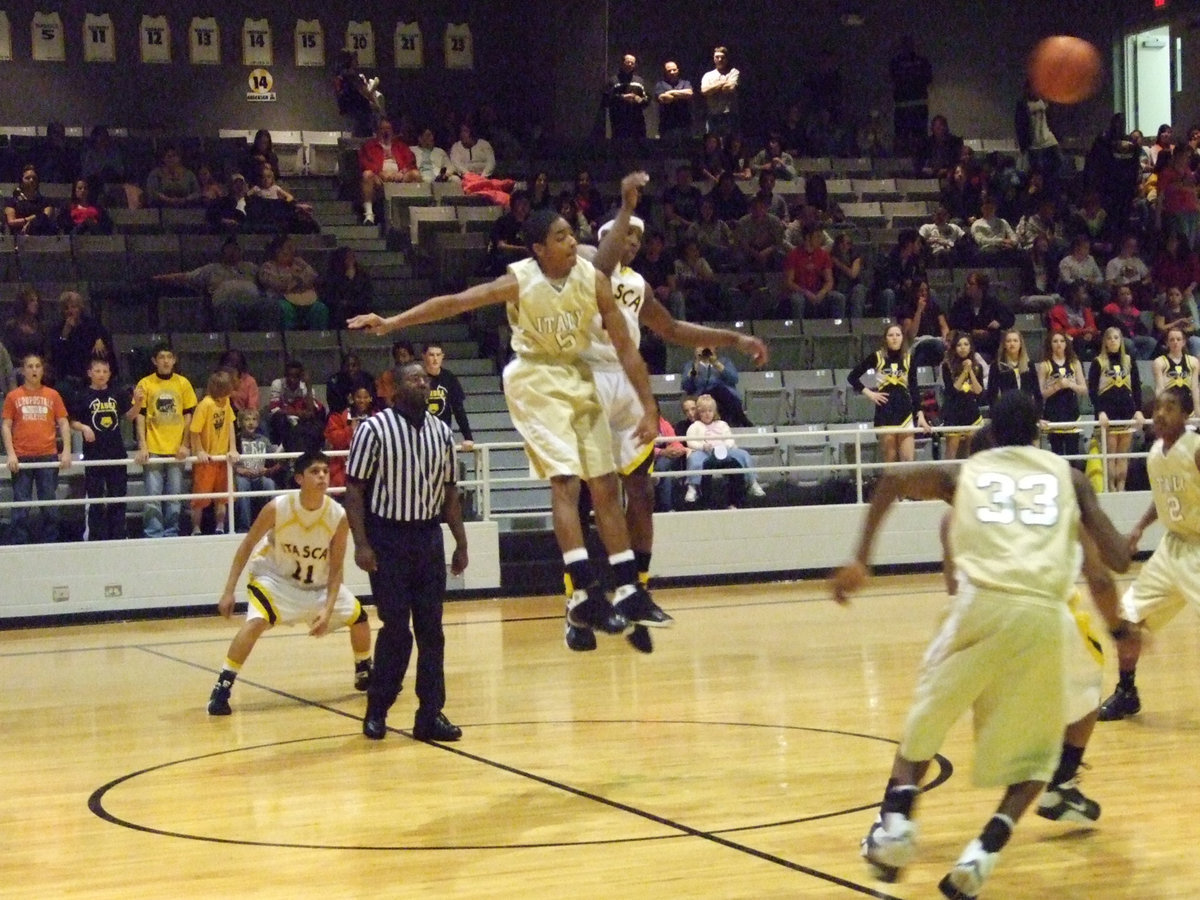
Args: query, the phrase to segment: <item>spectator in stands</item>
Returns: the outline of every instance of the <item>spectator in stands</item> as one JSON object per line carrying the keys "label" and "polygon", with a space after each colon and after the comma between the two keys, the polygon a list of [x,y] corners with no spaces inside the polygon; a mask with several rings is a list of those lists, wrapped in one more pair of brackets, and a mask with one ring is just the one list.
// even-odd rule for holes
{"label": "spectator in stands", "polygon": [[[175,371],[176,358],[169,344],[161,343],[155,346],[153,354],[154,372],[141,379],[133,390],[132,405],[137,411],[136,430],[138,445],[135,461],[143,467],[144,490],[147,495],[174,495],[183,493],[183,462],[188,456],[187,433],[197,402],[193,387],[188,379]],[[144,536],[154,538],[179,535],[180,500],[147,500],[143,508]]]}
{"label": "spectator in stands", "polygon": [[682,293],[678,293],[673,259],[666,250],[665,239],[660,231],[651,229],[646,232],[641,249],[631,266],[635,271],[642,275],[658,301],[668,308],[672,315],[681,319],[687,319]]}
{"label": "spectator in stands", "polygon": [[953,167],[941,193],[941,201],[946,207],[954,221],[968,228],[981,214],[982,188],[977,179],[972,176],[966,165],[960,162]]}
{"label": "spectator in stands", "polygon": [[22,360],[30,354],[34,354],[44,361],[48,358],[50,342],[48,338],[48,328],[42,316],[41,298],[37,290],[31,287],[25,287],[18,292],[16,300],[16,310],[14,316],[6,321],[3,326],[3,342],[12,360]]}
{"label": "spectator in stands", "polygon": [[617,74],[607,82],[605,93],[605,103],[607,107],[612,139],[617,140],[643,140],[646,136],[645,109],[649,102],[649,96],[643,79],[636,72],[637,60],[633,54],[627,53],[623,55]]}
{"label": "spectator in stands", "polygon": [[335,249],[330,257],[328,270],[321,291],[322,301],[329,307],[331,323],[336,327],[341,327],[347,318],[375,310],[375,299],[373,285],[369,272],[359,264],[353,248],[342,246]]}
{"label": "spectator in stands", "polygon": [[911,35],[903,35],[900,40],[898,51],[890,61],[889,70],[893,87],[895,154],[900,155],[914,155],[927,134],[928,124],[928,94],[932,79],[932,70],[929,60],[918,54]]}
{"label": "spectator in stands", "polygon": [[111,218],[88,180],[81,178],[74,182],[71,197],[60,209],[58,215],[58,229],[65,233],[76,235],[107,235],[113,233],[113,224]]}
{"label": "spectator in stands", "polygon": [[50,329],[51,347],[50,365],[55,377],[57,387],[69,406],[78,391],[87,384],[90,364],[96,357],[108,362],[110,374],[116,370],[117,359],[110,333],[98,320],[88,314],[83,297],[77,291],[65,291],[60,295],[61,319]]}
{"label": "spectator in stands", "polygon": [[675,285],[682,297],[686,315],[676,317],[697,321],[725,321],[731,314],[728,301],[711,266],[701,253],[699,242],[694,238],[685,238],[674,262]]}
{"label": "spectator in stands", "polygon": [[201,291],[210,299],[215,329],[222,331],[260,331],[280,330],[282,319],[280,304],[276,299],[265,296],[258,287],[258,267],[243,258],[241,247],[236,238],[231,236],[223,243],[219,260],[199,267],[189,272],[166,273],[153,276],[154,283],[177,285]]}
{"label": "spectator in stands", "polygon": [[736,427],[748,427],[753,425],[746,416],[740,395],[737,389],[739,378],[738,372],[731,359],[717,355],[712,347],[696,347],[692,361],[683,367],[681,388],[685,394],[696,396],[703,394],[710,395],[715,401],[723,419]]}
{"label": "spectator in stands", "polygon": [[970,233],[975,246],[980,254],[986,256],[996,256],[1014,251],[1017,246],[1016,234],[1008,222],[998,216],[996,201],[990,197],[986,197],[981,201],[980,216],[970,224]]}
{"label": "spectator in stands", "polygon": [[785,223],[788,221],[789,215],[787,202],[784,197],[775,191],[776,176],[772,171],[764,170],[759,174],[758,179],[759,188],[756,195],[762,199],[766,206],[769,213]]}
{"label": "spectator in stands", "polygon": [[393,366],[386,369],[376,380],[374,392],[381,409],[391,405],[395,394],[395,384],[393,372],[416,360],[415,350],[411,342],[403,340],[399,340],[392,343],[392,352]]}
{"label": "spectator in stands", "polygon": [[1017,302],[1018,308],[1024,311],[1043,313],[1062,301],[1056,290],[1058,279],[1058,266],[1050,251],[1049,243],[1045,236],[1038,236],[1034,241],[1029,253],[1024,255],[1022,266],[1021,294]]}
{"label": "spectator in stands", "polygon": [[455,168],[446,151],[436,145],[434,131],[430,126],[424,126],[418,136],[417,145],[411,149],[414,155],[415,165],[422,181],[427,183],[448,181],[451,176],[455,175]]}
{"label": "spectator in stands", "polygon": [[220,358],[218,366],[230,372],[232,380],[230,399],[235,411],[252,410],[258,411],[260,407],[260,393],[258,383],[248,369],[247,361],[243,352],[235,348],[225,351]]}
{"label": "spectator in stands", "polygon": [[65,126],[60,121],[52,121],[47,124],[45,137],[38,141],[34,149],[36,166],[42,177],[49,183],[73,183],[80,175],[81,163],[79,153],[70,144],[67,139]]}
{"label": "spectator in stands", "polygon": [[699,217],[699,210],[703,195],[693,182],[692,166],[683,163],[676,168],[673,183],[664,190],[662,197],[662,206],[665,231],[669,238],[668,244],[672,247],[678,246],[687,232]]}
{"label": "spectator in stands", "polygon": [[[205,396],[198,402],[188,428],[190,450],[195,459],[192,467],[193,481],[192,491],[196,494],[228,493],[228,467],[225,460],[211,460],[212,456],[226,456],[230,464],[237,464],[235,414],[229,398],[233,386],[229,371],[217,369],[208,378]],[[192,536],[200,534],[204,510],[211,506],[214,511],[215,533],[225,534],[227,504],[224,498],[197,497],[190,501]]]}
{"label": "spectator in stands", "polygon": [[294,244],[288,235],[278,235],[266,246],[266,260],[258,270],[258,282],[264,294],[275,298],[281,311],[284,330],[325,330],[329,324],[329,308],[319,299],[316,287],[318,276],[314,269],[296,254]]}
{"label": "spectator in stands", "polygon": [[925,273],[920,251],[920,241],[917,230],[905,229],[899,233],[896,244],[878,266],[876,272],[876,289],[880,315],[892,318],[898,301],[912,291],[919,282],[925,280]]}
{"label": "spectator in stands", "polygon": [[721,136],[711,132],[704,136],[700,152],[695,161],[693,168],[700,175],[701,179],[711,187],[717,183],[722,173],[729,171],[728,161]]}
{"label": "spectator in stands", "polygon": [[915,454],[915,436],[912,430],[914,423],[927,432],[930,427],[925,417],[917,385],[916,371],[900,324],[891,324],[885,331],[879,348],[861,361],[847,376],[847,383],[851,389],[860,392],[875,405],[874,420],[884,462],[911,462]]}
{"label": "spectator in stands", "polygon": [[450,148],[449,157],[457,173],[461,175],[469,173],[487,178],[492,175],[496,167],[494,150],[489,142],[475,136],[472,125],[468,122],[463,122],[459,129],[459,140]]}
{"label": "spectator in stands", "polygon": [[768,212],[766,204],[760,196],[756,195],[750,201],[748,213],[737,221],[733,229],[733,241],[743,269],[757,272],[779,270],[784,254],[784,223],[777,217]]}
{"label": "spectator in stands", "polygon": [[[126,187],[127,167],[124,155],[104,125],[95,125],[92,130],[89,139],[85,144],[81,153],[80,166],[80,175],[106,187],[115,186]],[[132,185],[127,185],[134,188],[139,196],[142,190]],[[134,208],[135,204],[127,202],[126,205]],[[126,197],[126,193],[122,189],[121,196]]]}
{"label": "spectator in stands", "polygon": [[705,101],[706,111],[705,132],[724,136],[739,131],[738,105],[739,71],[730,65],[726,46],[717,46],[713,52],[714,68],[703,75],[701,82],[701,94]]}
{"label": "spectator in stands", "polygon": [[554,205],[555,197],[551,192],[549,176],[545,170],[537,172],[529,188],[529,194],[530,206],[532,211],[549,208]]}
{"label": "spectator in stands", "polygon": [[[684,500],[685,504],[695,504],[698,500],[704,472],[733,469],[747,470],[753,466],[748,452],[736,446],[729,424],[719,417],[717,401],[710,394],[701,394],[696,400],[696,420],[688,427],[686,469],[693,474],[687,477],[687,488]],[[725,503],[717,503],[734,508],[740,506],[746,494],[760,498],[766,495],[753,472],[747,472],[741,479],[730,478],[725,483]]]}
{"label": "spectator in stands", "polygon": [[183,166],[179,149],[172,145],[168,145],[163,150],[160,157],[160,164],[150,171],[146,183],[145,199],[149,206],[168,208],[180,208],[201,206],[201,197],[199,183],[195,173]]}
{"label": "spectator in stands", "polygon": [[755,176],[751,166],[752,154],[746,145],[746,141],[740,133],[732,133],[724,137],[723,146],[724,163],[723,169],[731,172],[737,181],[749,181]]}
{"label": "spectator in stands", "polygon": [[259,180],[261,170],[263,165],[270,165],[275,181],[279,180],[281,173],[278,157],[274,150],[272,135],[268,129],[259,129],[255,134],[252,142],[247,146],[238,162],[238,167],[248,182],[252,184]]}
{"label": "spectator in stands", "polygon": [[246,211],[246,225],[256,232],[269,233],[316,233],[320,230],[314,218],[311,205],[297,202],[294,196],[276,181],[275,170],[270,163],[263,163],[260,168],[257,183],[247,192]]}
{"label": "spectator in stands", "polygon": [[1170,124],[1163,123],[1157,130],[1155,141],[1146,150],[1147,169],[1155,169],[1159,157],[1164,151],[1169,155],[1174,144],[1173,130]]}
{"label": "spectator in stands", "polygon": [[592,225],[580,210],[575,198],[570,191],[563,190],[559,195],[556,202],[558,214],[571,226],[578,243],[591,243],[594,237]]}
{"label": "spectator in stands", "polygon": [[694,92],[691,82],[681,77],[678,63],[669,59],[664,65],[663,78],[654,86],[654,96],[659,105],[659,135],[661,140],[674,146],[683,145],[692,134],[692,108]]}
{"label": "spectator in stands", "polygon": [[334,81],[338,112],[351,120],[353,136],[360,138],[369,137],[374,131],[376,116],[382,115],[383,112],[368,85],[367,79],[359,69],[357,54],[351,50],[344,50],[339,53],[337,64],[337,72]]}
{"label": "spectator in stands", "polygon": [[421,180],[413,152],[395,133],[392,122],[386,117],[379,121],[374,137],[368,140],[359,148],[358,158],[361,175],[361,201],[363,205],[363,225],[375,225],[374,201],[382,194],[384,182],[416,182]]}
{"label": "spectator in stands", "polygon": [[727,222],[718,217],[714,198],[707,194],[701,200],[697,219],[688,230],[686,239],[693,239],[698,242],[702,254],[717,271],[729,271],[734,265],[732,231]]}
{"label": "spectator in stands", "polygon": [[310,449],[319,450],[322,445],[327,409],[316,397],[307,383],[303,363],[293,359],[285,362],[284,377],[273,380],[270,386],[268,409],[268,432],[273,443],[282,445],[286,452],[296,452]]}
{"label": "spectator in stands", "polygon": [[941,179],[947,177],[954,165],[958,162],[963,144],[962,138],[951,133],[945,115],[934,115],[930,123],[930,132],[921,146],[915,160],[916,173]]}
{"label": "spectator in stands", "polygon": [[1048,187],[1054,187],[1062,167],[1062,159],[1058,141],[1050,128],[1047,117],[1047,103],[1036,93],[1031,81],[1026,81],[1024,94],[1016,103],[1014,121],[1018,147],[1027,159],[1029,171],[1043,174]]}
{"label": "spectator in stands", "polygon": [[276,481],[285,467],[285,463],[277,459],[266,459],[265,454],[279,452],[282,448],[271,443],[267,435],[260,428],[259,410],[255,407],[238,410],[236,416],[237,425],[236,446],[239,457],[234,469],[235,485],[234,513],[235,529],[240,532],[247,531],[260,510],[269,501],[270,497],[249,497],[241,495],[251,491],[274,491],[277,486]]}
{"label": "spectator in stands", "polygon": [[1072,241],[1070,251],[1059,263],[1059,272],[1060,290],[1066,293],[1075,285],[1082,284],[1094,305],[1099,305],[1104,298],[1104,279],[1100,269],[1091,253],[1091,241],[1084,235],[1078,235]]}
{"label": "spectator in stands", "polygon": [[1023,336],[1019,331],[1010,328],[1004,335],[997,357],[988,371],[985,401],[988,406],[992,405],[1001,394],[1013,390],[1022,390],[1034,401],[1039,412],[1042,406],[1042,397],[1036,368],[1031,365]]}
{"label": "spectator in stands", "polygon": [[1065,252],[1069,244],[1057,219],[1057,205],[1053,198],[1046,196],[1041,199],[1037,207],[1037,211],[1029,213],[1021,218],[1015,230],[1018,248],[1027,251],[1031,249],[1035,240],[1039,237],[1045,237],[1052,253]]}
{"label": "spectator in stands", "polygon": [[1200,282],[1200,258],[1177,231],[1172,230],[1165,234],[1163,246],[1153,265],[1152,272],[1152,281],[1156,292],[1160,297],[1171,287],[1177,287],[1184,295],[1191,296]]}
{"label": "spectator in stands", "polygon": [[1197,237],[1200,232],[1200,201],[1197,196],[1197,176],[1191,167],[1192,153],[1185,145],[1172,152],[1168,165],[1159,172],[1158,186],[1157,217],[1161,232],[1178,231],[1190,249],[1197,249]]}
{"label": "spectator in stands", "polygon": [[428,411],[450,426],[452,417],[457,424],[462,437],[461,450],[472,451],[474,443],[465,407],[465,395],[460,382],[454,374],[444,367],[445,352],[443,346],[437,342],[426,343],[422,356],[423,366],[429,382]]}
{"label": "spectator in stands", "polygon": [[973,270],[967,278],[962,297],[951,306],[947,316],[948,325],[951,330],[969,334],[975,350],[989,360],[995,357],[1003,333],[1014,325],[1014,314],[990,294],[990,280],[986,274]]}
{"label": "spectator in stands", "polygon": [[511,195],[509,209],[494,221],[490,233],[488,251],[488,263],[490,271],[497,275],[503,274],[508,264],[527,257],[529,253],[524,236],[524,225],[532,211],[529,195],[525,190],[516,190]]}
{"label": "spectator in stands", "polygon": [[1129,285],[1140,296],[1149,295],[1152,287],[1149,269],[1139,255],[1138,238],[1134,235],[1128,235],[1122,240],[1120,253],[1109,261],[1105,268],[1105,282],[1110,288],[1121,285]]}
{"label": "spectator in stands", "polygon": [[1067,225],[1067,231],[1071,239],[1082,235],[1087,236],[1091,244],[1092,253],[1106,258],[1113,251],[1113,240],[1112,225],[1109,221],[1107,212],[1102,206],[1099,194],[1093,190],[1084,194],[1081,206],[1073,211]]}
{"label": "spectator in stands", "polygon": [[760,176],[765,172],[771,173],[778,179],[789,181],[796,179],[796,169],[794,159],[782,148],[782,138],[778,133],[774,132],[769,135],[765,147],[754,155],[750,161],[751,170],[755,176]]}
{"label": "spectator in stands", "polygon": [[[22,361],[23,384],[9,392],[4,399],[2,417],[3,445],[12,479],[13,502],[27,502],[36,499],[42,501],[55,499],[59,472],[69,470],[71,463],[71,442],[67,408],[58,392],[42,383],[44,370],[43,359],[31,352]],[[31,518],[29,507],[17,507],[10,512],[9,539],[10,544],[45,543],[58,542],[59,507],[43,507],[33,526],[28,523]],[[52,463],[57,460],[58,466],[31,468],[34,463]],[[56,447],[56,437],[62,449]]]}
{"label": "spectator in stands", "polygon": [[211,230],[216,233],[234,233],[240,231],[246,223],[249,188],[245,177],[239,172],[231,176],[229,188],[223,195],[205,203],[206,219]]}
{"label": "spectator in stands", "polygon": [[200,187],[201,200],[206,209],[216,202],[228,196],[230,188],[213,174],[212,166],[207,162],[201,162],[196,169],[197,180]]}
{"label": "spectator in stands", "polygon": [[691,424],[696,418],[696,397],[693,395],[685,394],[680,397],[680,405],[682,414],[682,418],[675,423],[673,427],[676,435],[680,436],[684,436]]}
{"label": "spectator in stands", "polygon": [[1109,218],[1117,229],[1127,228],[1140,177],[1140,143],[1135,143],[1125,129],[1125,118],[1123,113],[1114,113],[1105,131],[1097,137],[1088,155],[1085,167],[1085,182],[1100,194]]}
{"label": "spectator in stands", "polygon": [[1170,286],[1166,290],[1155,312],[1154,324],[1156,337],[1161,345],[1165,346],[1168,333],[1172,330],[1178,330],[1185,338],[1188,354],[1195,356],[1200,355],[1200,313],[1198,313],[1194,296],[1190,292],[1186,294],[1176,286]]}
{"label": "spectator in stands", "polygon": [[21,180],[5,207],[6,224],[10,233],[14,235],[44,235],[57,233],[58,229],[54,207],[40,192],[40,179],[36,168],[31,163],[22,167]]}
{"label": "spectator in stands", "polygon": [[1127,284],[1120,284],[1112,286],[1112,301],[1103,307],[1102,312],[1107,324],[1118,329],[1124,340],[1128,354],[1137,360],[1148,360],[1153,358],[1158,342],[1156,338],[1150,335],[1149,330],[1141,318],[1141,312],[1134,304],[1133,288]]}
{"label": "spectator in stands", "polygon": [[746,216],[749,210],[749,200],[738,186],[731,172],[725,171],[719,177],[715,186],[709,195],[713,201],[717,216],[732,226]]}
{"label": "spectator in stands", "polygon": [[[359,424],[374,412],[376,400],[370,387],[360,385],[344,399],[349,402],[344,408],[329,415],[325,427],[324,436],[327,449],[333,451],[345,451],[349,450],[353,436]],[[346,457],[341,455],[330,456],[330,476],[329,483],[331,487],[346,487]]]}
{"label": "spectator in stands", "polygon": [[[847,297],[834,289],[833,257],[821,246],[822,240],[821,232],[809,224],[801,231],[801,243],[789,252],[784,262],[784,287],[790,303],[793,317],[800,319],[818,318],[845,319]],[[863,310],[859,309],[854,314],[860,317]]]}
{"label": "spectator in stands", "polygon": [[931,292],[928,283],[922,279],[903,299],[896,309],[896,316],[901,326],[905,340],[910,348],[913,362],[916,366],[937,366],[943,358],[947,347],[950,331],[945,313]]}
{"label": "spectator in stands", "polygon": [[950,220],[950,213],[945,203],[939,203],[935,209],[932,222],[920,226],[918,233],[928,253],[929,266],[946,267],[953,266],[962,256],[966,243],[964,230],[958,225]]}
{"label": "spectator in stands", "polygon": [[[678,439],[674,426],[660,415],[659,420],[659,437],[675,439],[655,444],[653,469],[656,474],[685,470],[688,451],[686,445]],[[671,512],[675,507],[674,499],[677,485],[681,482],[679,478],[659,477],[654,480],[656,501],[655,512]]]}
{"label": "spectator in stands", "polygon": [[572,196],[578,210],[594,229],[597,223],[605,212],[603,199],[592,179],[590,171],[586,169],[580,169],[576,175]]}
{"label": "spectator in stands", "polygon": [[1099,332],[1093,312],[1088,303],[1088,294],[1087,285],[1082,282],[1077,282],[1064,289],[1063,302],[1050,309],[1047,318],[1050,331],[1066,335],[1073,345],[1073,355],[1085,361],[1091,360],[1095,356],[1099,343]]}
{"label": "spectator in stands", "polygon": [[[106,359],[99,357],[90,361],[88,368],[88,385],[77,394],[69,408],[71,429],[80,433],[83,440],[82,457],[86,462],[119,460],[126,461],[127,455],[121,430],[121,419],[136,420],[136,411],[132,408],[129,391],[116,388],[110,384],[113,368]],[[126,503],[88,503],[84,538],[89,541],[121,540],[126,537]],[[117,465],[90,465],[85,467],[84,475],[85,495],[88,499],[124,498],[127,493],[127,464]]]}
{"label": "spectator in stands", "polygon": [[342,413],[351,405],[351,397],[359,388],[364,389],[374,398],[376,380],[370,373],[363,371],[358,353],[344,351],[341,356],[341,365],[338,371],[328,379],[326,386],[326,398],[330,413]]}
{"label": "spectator in stands", "polygon": [[4,395],[16,387],[18,382],[17,373],[7,348],[1,341],[0,343],[0,392]]}
{"label": "spectator in stands", "polygon": [[865,312],[868,294],[868,290],[863,278],[864,261],[861,254],[854,245],[850,232],[841,231],[834,240],[833,246],[829,251],[833,266],[834,278],[834,290],[847,298],[848,309],[853,317],[861,317]]}

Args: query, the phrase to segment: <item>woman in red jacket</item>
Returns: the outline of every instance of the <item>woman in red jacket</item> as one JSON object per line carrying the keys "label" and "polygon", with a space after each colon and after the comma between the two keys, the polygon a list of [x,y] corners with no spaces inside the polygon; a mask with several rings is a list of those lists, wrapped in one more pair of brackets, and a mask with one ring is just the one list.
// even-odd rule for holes
{"label": "woman in red jacket", "polygon": [[1065,300],[1051,309],[1048,314],[1048,324],[1049,332],[1061,332],[1067,335],[1074,346],[1074,352],[1081,360],[1088,361],[1095,357],[1099,347],[1099,333],[1093,313],[1088,304],[1088,291],[1086,283],[1078,282],[1066,289]]}

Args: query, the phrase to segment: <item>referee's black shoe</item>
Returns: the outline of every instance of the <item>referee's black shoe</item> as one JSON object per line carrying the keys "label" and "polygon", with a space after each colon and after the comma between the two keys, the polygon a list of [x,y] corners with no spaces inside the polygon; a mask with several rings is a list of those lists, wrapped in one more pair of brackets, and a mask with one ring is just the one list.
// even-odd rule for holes
{"label": "referee's black shoe", "polygon": [[639,585],[634,592],[615,604],[615,609],[631,624],[653,627],[666,627],[673,623],[673,618],[658,606],[652,599],[649,592]]}
{"label": "referee's black shoe", "polygon": [[459,740],[462,735],[462,730],[449,721],[444,713],[440,712],[432,718],[418,716],[414,722],[412,733],[413,738],[420,741],[430,741],[451,742]]}
{"label": "referee's black shoe", "polygon": [[568,625],[578,628],[588,628],[610,634],[620,634],[625,630],[628,624],[623,615],[610,603],[599,585],[595,584],[587,589],[585,599],[575,602],[574,598],[568,603],[567,618]]}
{"label": "referee's black shoe", "polygon": [[386,718],[384,714],[373,711],[369,708],[363,720],[362,729],[364,735],[368,738],[376,741],[384,739],[387,733]]}

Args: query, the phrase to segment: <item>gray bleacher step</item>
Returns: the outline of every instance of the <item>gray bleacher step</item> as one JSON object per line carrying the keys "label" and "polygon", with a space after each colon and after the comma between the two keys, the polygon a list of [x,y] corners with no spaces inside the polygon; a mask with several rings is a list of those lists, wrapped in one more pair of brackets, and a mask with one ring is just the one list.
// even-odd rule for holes
{"label": "gray bleacher step", "polygon": [[362,258],[365,254],[360,254],[360,263],[369,270],[373,279],[402,279],[414,277],[414,271],[409,265],[376,265]]}
{"label": "gray bleacher step", "polygon": [[381,250],[387,246],[381,235],[378,226],[350,225],[342,225],[323,229],[324,233],[332,234],[341,241],[354,240],[367,240],[372,239],[378,242]]}
{"label": "gray bleacher step", "polygon": [[382,270],[383,267],[402,267],[406,270],[411,270],[405,253],[384,248],[370,249],[357,254],[359,262],[370,269],[373,275],[377,274],[381,277],[399,277],[386,275]]}
{"label": "gray bleacher step", "polygon": [[[363,239],[357,238],[345,238],[334,235],[337,246],[343,246],[351,249],[361,256],[363,254],[382,249],[387,245],[382,239],[376,238]],[[337,230],[338,226],[334,226],[332,230]]]}
{"label": "gray bleacher step", "polygon": [[315,218],[320,225],[324,233],[328,233],[330,228],[337,227],[353,226],[359,224],[359,216],[351,210],[344,212],[329,212],[314,214]]}
{"label": "gray bleacher step", "polygon": [[354,204],[349,201],[336,199],[328,200],[318,200],[308,201],[312,208],[315,216],[319,217],[327,215],[355,214]]}

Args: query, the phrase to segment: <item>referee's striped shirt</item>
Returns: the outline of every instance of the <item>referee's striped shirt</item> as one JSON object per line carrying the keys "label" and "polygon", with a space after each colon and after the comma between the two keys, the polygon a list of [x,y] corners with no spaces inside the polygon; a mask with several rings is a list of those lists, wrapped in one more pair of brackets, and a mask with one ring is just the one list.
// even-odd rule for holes
{"label": "referee's striped shirt", "polygon": [[442,512],[446,486],[454,483],[456,468],[452,429],[427,411],[420,428],[414,428],[407,419],[392,407],[371,416],[359,424],[353,436],[347,462],[347,476],[366,483],[366,512],[386,520],[404,522],[426,522],[438,519]]}

